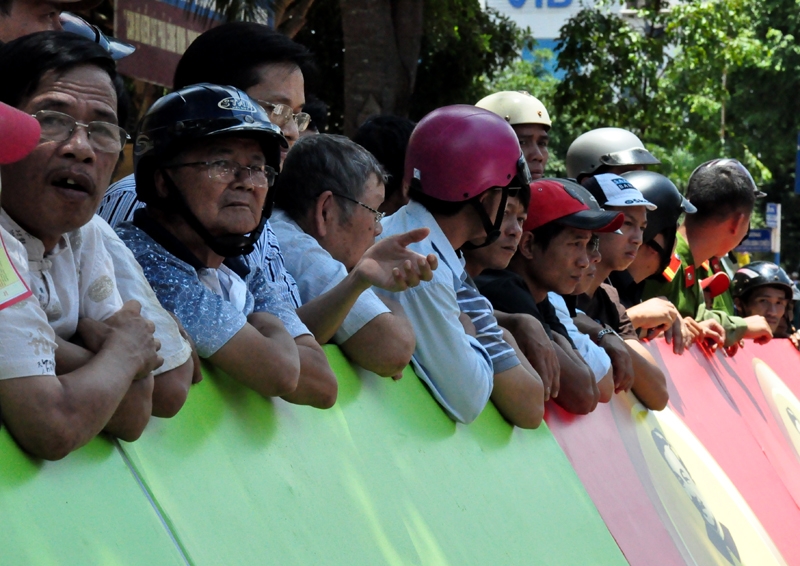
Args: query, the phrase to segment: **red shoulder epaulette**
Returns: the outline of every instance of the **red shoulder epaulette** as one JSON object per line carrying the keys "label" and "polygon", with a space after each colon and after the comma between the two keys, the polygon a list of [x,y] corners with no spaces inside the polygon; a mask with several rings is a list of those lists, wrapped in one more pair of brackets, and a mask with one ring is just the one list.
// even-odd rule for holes
{"label": "red shoulder epaulette", "polygon": [[672,282],[681,266],[681,260],[677,254],[673,254],[670,263],[667,268],[663,271],[662,275],[668,282]]}
{"label": "red shoulder epaulette", "polygon": [[721,263],[719,258],[713,256],[710,260],[710,264],[712,269],[714,273],[723,272],[724,270]]}
{"label": "red shoulder epaulette", "polygon": [[695,270],[694,266],[687,266],[684,271],[685,275],[685,285],[687,288],[691,287],[696,283]]}

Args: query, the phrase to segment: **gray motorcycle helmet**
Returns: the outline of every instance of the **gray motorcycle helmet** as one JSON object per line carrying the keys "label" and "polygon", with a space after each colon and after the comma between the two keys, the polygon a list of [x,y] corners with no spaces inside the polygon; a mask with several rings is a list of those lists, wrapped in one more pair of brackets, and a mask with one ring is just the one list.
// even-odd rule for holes
{"label": "gray motorcycle helmet", "polygon": [[567,151],[566,162],[567,176],[578,180],[585,176],[601,172],[601,167],[605,166],[609,167],[631,165],[649,165],[660,164],[659,160],[646,149],[640,139],[630,131],[619,128],[600,128],[584,133],[574,140]]}

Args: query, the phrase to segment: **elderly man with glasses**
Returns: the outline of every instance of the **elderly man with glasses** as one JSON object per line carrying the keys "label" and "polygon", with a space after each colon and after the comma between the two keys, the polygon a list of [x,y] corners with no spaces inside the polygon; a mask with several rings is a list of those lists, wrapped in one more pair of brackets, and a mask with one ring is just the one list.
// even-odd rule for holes
{"label": "elderly man with glasses", "polygon": [[103,430],[129,441],[138,438],[152,414],[173,416],[184,402],[193,374],[190,345],[181,338],[176,323],[158,302],[137,263],[107,224],[93,215],[128,136],[117,124],[114,62],[102,47],[76,35],[45,31],[19,38],[0,49],[0,70],[5,78],[0,87],[0,100],[34,117],[40,130],[39,143],[25,159],[1,167],[3,189],[0,199],[0,225],[10,236],[6,241],[16,278],[30,290],[30,296],[16,303],[0,300],[0,400],[6,425],[22,447],[39,457],[61,458]]}
{"label": "elderly man with glasses", "polygon": [[273,226],[282,248],[286,250],[286,267],[297,283],[304,303],[317,306],[328,315],[314,333],[321,343],[332,341],[340,346],[348,357],[363,367],[383,376],[398,376],[411,359],[415,346],[414,333],[400,306],[388,299],[380,299],[370,288],[374,286],[391,291],[400,291],[423,280],[430,280],[437,261],[404,249],[408,244],[419,241],[427,235],[428,230],[416,230],[375,243],[375,238],[382,232],[381,221],[384,214],[378,210],[384,199],[384,171],[375,158],[359,145],[341,136],[322,134],[303,138],[296,143],[286,160],[276,187],[278,209],[273,218]]}

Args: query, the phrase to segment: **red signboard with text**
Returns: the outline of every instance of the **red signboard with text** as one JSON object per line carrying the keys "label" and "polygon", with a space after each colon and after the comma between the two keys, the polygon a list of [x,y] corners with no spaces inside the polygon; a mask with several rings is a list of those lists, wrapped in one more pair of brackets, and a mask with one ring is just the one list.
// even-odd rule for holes
{"label": "red signboard with text", "polygon": [[118,70],[125,75],[167,87],[172,87],[174,71],[181,56],[198,35],[222,22],[217,13],[201,8],[199,14],[188,8],[184,2],[169,2],[158,0],[116,0],[114,34],[118,39],[133,44],[136,48],[136,53],[118,62]]}

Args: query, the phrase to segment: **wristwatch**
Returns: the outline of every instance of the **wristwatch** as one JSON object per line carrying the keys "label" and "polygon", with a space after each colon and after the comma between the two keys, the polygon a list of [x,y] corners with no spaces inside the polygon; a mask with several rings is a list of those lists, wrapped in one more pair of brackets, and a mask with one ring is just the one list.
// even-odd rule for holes
{"label": "wristwatch", "polygon": [[608,334],[612,334],[621,340],[623,340],[616,331],[609,327],[606,327],[599,331],[595,339],[595,343],[599,344],[603,337]]}

